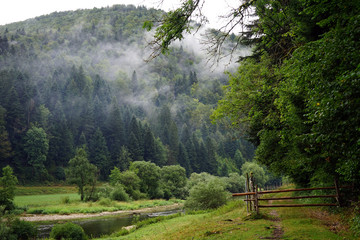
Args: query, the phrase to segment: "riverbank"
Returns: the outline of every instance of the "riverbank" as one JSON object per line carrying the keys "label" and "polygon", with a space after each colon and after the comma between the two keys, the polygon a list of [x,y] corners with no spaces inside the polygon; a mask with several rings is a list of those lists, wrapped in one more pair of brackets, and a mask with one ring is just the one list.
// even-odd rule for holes
{"label": "riverbank", "polygon": [[115,239],[138,240],[142,239],[147,240],[210,239],[241,239],[245,240],[260,239],[299,239],[338,240],[342,239],[355,240],[359,239],[341,219],[340,214],[331,214],[324,208],[319,207],[303,208],[285,208],[261,209],[261,214],[257,215],[255,214],[249,215],[242,200],[229,201],[227,205],[213,211],[205,212],[200,212],[193,214],[189,213],[172,219],[163,221],[139,228],[133,228],[127,232],[122,231],[99,239]]}
{"label": "riverbank", "polygon": [[64,215],[60,214],[26,214],[20,217],[21,220],[30,221],[30,222],[53,221],[69,220],[78,219],[89,218],[109,216],[116,215],[127,215],[145,213],[150,213],[162,211],[168,211],[176,209],[182,208],[183,204],[179,203],[175,203],[175,204],[163,206],[157,206],[137,209],[131,210],[107,211],[102,212],[98,213],[80,213]]}

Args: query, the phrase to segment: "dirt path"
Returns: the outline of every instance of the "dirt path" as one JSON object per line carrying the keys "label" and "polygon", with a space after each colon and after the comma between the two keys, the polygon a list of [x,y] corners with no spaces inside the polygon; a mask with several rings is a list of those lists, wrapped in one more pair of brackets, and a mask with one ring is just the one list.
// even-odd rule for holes
{"label": "dirt path", "polygon": [[26,215],[20,217],[21,220],[29,221],[33,222],[40,221],[52,221],[67,220],[74,219],[89,218],[105,216],[118,215],[127,215],[134,214],[147,213],[163,211],[167,211],[179,208],[183,205],[178,203],[176,204],[165,206],[161,206],[149,208],[145,208],[134,210],[125,210],[110,212],[105,212],[90,214],[80,214],[82,213],[77,214],[61,215],[60,214],[44,215],[40,214]]}
{"label": "dirt path", "polygon": [[261,239],[278,239],[276,240],[282,239],[282,237],[284,233],[283,228],[282,230],[281,220],[277,211],[275,210],[273,210],[268,214],[273,218],[270,220],[274,222],[273,231],[273,235],[270,237],[261,237]]}

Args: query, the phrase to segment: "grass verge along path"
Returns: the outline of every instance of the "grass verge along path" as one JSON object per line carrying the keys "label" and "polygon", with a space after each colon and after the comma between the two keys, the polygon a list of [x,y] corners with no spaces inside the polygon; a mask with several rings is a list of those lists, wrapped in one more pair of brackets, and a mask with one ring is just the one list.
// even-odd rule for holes
{"label": "grass verge along path", "polygon": [[[161,240],[198,239],[245,240],[262,239],[321,240],[336,240],[345,239],[354,240],[359,238],[352,235],[345,226],[334,231],[330,222],[336,221],[338,216],[332,216],[322,209],[317,207],[303,208],[282,208],[260,209],[260,215],[248,215],[244,203],[240,200],[233,200],[225,206],[214,211],[195,214],[188,214],[175,218],[146,226],[139,229],[131,229],[129,234],[124,236],[120,236],[115,233],[111,236],[101,238],[104,239],[132,239]],[[326,218],[320,216],[327,216]]]}

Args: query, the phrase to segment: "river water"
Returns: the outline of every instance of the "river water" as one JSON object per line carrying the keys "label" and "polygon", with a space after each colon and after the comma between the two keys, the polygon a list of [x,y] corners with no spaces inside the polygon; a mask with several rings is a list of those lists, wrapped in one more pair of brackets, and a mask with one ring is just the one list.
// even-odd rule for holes
{"label": "river water", "polygon": [[[143,220],[150,217],[164,216],[174,214],[183,210],[178,209],[175,210],[166,211],[160,212],[148,213],[144,213],[133,215],[123,216],[125,215],[119,216],[110,216],[105,218],[101,217],[94,218],[90,219],[81,219],[70,221],[81,226],[84,230],[87,235],[92,238],[99,237],[103,235],[107,235],[115,232],[121,230],[122,227],[133,225],[134,221]],[[40,225],[38,227],[38,238],[42,239],[44,238],[48,238],[50,234],[51,230],[55,223],[54,224]]]}

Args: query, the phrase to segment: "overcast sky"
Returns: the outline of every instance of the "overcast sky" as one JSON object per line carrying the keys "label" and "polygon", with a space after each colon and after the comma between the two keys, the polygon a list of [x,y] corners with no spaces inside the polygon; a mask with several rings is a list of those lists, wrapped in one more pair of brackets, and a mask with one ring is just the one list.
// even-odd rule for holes
{"label": "overcast sky", "polygon": [[[143,5],[149,7],[160,8],[168,11],[177,7],[180,0],[163,0],[163,4],[159,4],[161,0],[3,0],[0,9],[0,25],[2,25],[14,22],[21,21],[57,11],[62,11],[82,9],[91,9],[97,6],[97,8],[111,6],[115,4],[124,4]],[[210,22],[210,26],[215,28],[221,26],[221,22],[218,17],[225,14],[231,5],[232,6],[238,4],[239,0],[206,0],[203,10],[204,13],[208,18]]]}

